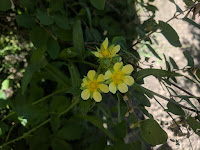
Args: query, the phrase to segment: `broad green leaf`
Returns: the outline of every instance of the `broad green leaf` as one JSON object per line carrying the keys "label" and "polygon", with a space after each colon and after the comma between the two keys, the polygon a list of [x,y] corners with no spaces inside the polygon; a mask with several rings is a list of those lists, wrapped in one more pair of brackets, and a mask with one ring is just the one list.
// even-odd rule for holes
{"label": "broad green leaf", "polygon": [[181,107],[174,104],[175,103],[169,102],[168,101],[167,107],[169,112],[174,113],[172,114],[183,116],[185,115],[185,113]]}
{"label": "broad green leaf", "polygon": [[195,3],[191,0],[183,0],[186,5],[189,6],[191,6]]}
{"label": "broad green leaf", "polygon": [[99,118],[95,116],[78,116],[78,117],[88,121],[97,127],[105,133],[110,139],[115,140],[115,137],[111,134],[109,130],[105,129],[103,126],[103,121]]}
{"label": "broad green leaf", "polygon": [[61,51],[59,57],[60,59],[67,60],[70,58],[73,58],[77,56],[78,54],[75,52],[74,47],[68,47],[70,48],[66,48]]}
{"label": "broad green leaf", "polygon": [[58,40],[56,40],[51,37],[50,36],[47,42],[47,51],[49,55],[52,59],[56,59],[58,57],[60,50],[60,46],[58,42],[56,41]]}
{"label": "broad green leaf", "polygon": [[151,105],[150,101],[148,99],[143,93],[139,92],[138,93],[135,89],[132,93],[133,97],[141,104],[144,106],[150,107]]}
{"label": "broad green leaf", "polygon": [[54,21],[53,20],[51,16],[45,11],[38,10],[37,14],[36,15],[37,19],[39,20],[41,24],[45,25],[49,25],[53,24]]}
{"label": "broad green leaf", "polygon": [[0,100],[7,100],[7,97],[4,91],[0,90]]}
{"label": "broad green leaf", "polygon": [[187,60],[188,64],[186,65],[193,67],[194,67],[194,61],[190,53],[188,52],[190,51],[185,50],[183,53],[185,57]]}
{"label": "broad green leaf", "polygon": [[101,35],[97,29],[91,28],[93,29],[87,29],[86,27],[85,33],[87,42],[88,41],[95,41],[99,42],[101,39]]}
{"label": "broad green leaf", "polygon": [[151,92],[145,89],[145,88],[140,85],[136,83],[134,83],[132,87],[135,89],[133,90],[137,90],[135,91],[146,94],[149,98],[153,98],[154,96]]}
{"label": "broad green leaf", "polygon": [[71,145],[64,140],[53,137],[51,140],[51,142],[52,150],[72,150],[72,149]]}
{"label": "broad green leaf", "polygon": [[123,36],[115,36],[112,40],[112,44],[117,45],[121,45],[119,46],[123,49],[127,49],[127,45],[126,40]]}
{"label": "broad green leaf", "polygon": [[148,44],[146,44],[146,45],[150,51],[151,51],[154,56],[161,60],[163,60],[161,58],[153,48]]}
{"label": "broad green leaf", "polygon": [[187,122],[191,128],[192,128],[194,132],[200,136],[200,122],[198,121],[194,118],[190,116],[187,118]]}
{"label": "broad green leaf", "polygon": [[6,11],[10,9],[11,9],[11,0],[0,0],[0,11]]}
{"label": "broad green leaf", "polygon": [[161,29],[161,33],[163,34],[170,44],[176,47],[181,47],[181,43],[180,43],[178,34],[176,32],[168,23],[161,21],[159,21],[159,25]]}
{"label": "broad green leaf", "polygon": [[43,50],[35,50],[32,56],[31,61],[31,62],[26,69],[22,79],[22,94],[24,94],[27,89],[28,84],[29,84],[33,74],[34,73],[45,66],[47,63],[46,59],[42,56],[45,54],[41,51]]}
{"label": "broad green leaf", "polygon": [[50,0],[50,6],[49,7],[50,11],[56,11],[54,12],[58,11],[62,11],[64,7],[64,0]]}
{"label": "broad green leaf", "polygon": [[55,96],[51,99],[50,103],[50,107],[49,108],[50,112],[52,112],[57,113],[57,114],[62,112],[68,107],[69,107],[71,102],[68,97],[64,96]]}
{"label": "broad green leaf", "polygon": [[71,29],[70,28],[69,22],[67,16],[63,15],[54,15],[53,18],[57,26],[63,29],[67,30]]}
{"label": "broad green leaf", "polygon": [[77,52],[82,60],[84,60],[85,56],[85,52],[84,43],[83,34],[81,26],[81,22],[82,21],[79,20],[75,21],[75,22],[73,26],[73,42],[75,51]]}
{"label": "broad green leaf", "polygon": [[195,22],[192,20],[188,18],[184,17],[185,18],[181,19],[187,22],[195,27],[198,27],[196,28],[200,29],[200,25]]}
{"label": "broad green leaf", "polygon": [[61,120],[59,116],[58,118],[58,116],[53,114],[52,116],[51,114],[51,118],[50,122],[52,131],[55,133],[57,132],[61,124]]}
{"label": "broad green leaf", "polygon": [[88,113],[92,106],[95,102],[92,100],[90,99],[86,101],[82,100],[80,102],[79,106],[81,111],[83,115],[86,115]]}
{"label": "broad green leaf", "polygon": [[68,68],[70,72],[71,82],[72,80],[72,86],[75,87],[80,87],[81,82],[80,75],[79,71],[75,64],[69,62],[68,64]]}
{"label": "broad green leaf", "polygon": [[4,135],[8,130],[8,125],[4,123],[1,121],[0,122],[0,137],[4,136]]}
{"label": "broad green leaf", "polygon": [[103,10],[105,6],[105,0],[90,0],[91,4],[96,8],[100,10]]}
{"label": "broad green leaf", "polygon": [[16,20],[18,24],[18,25],[22,26],[26,28],[31,28],[35,26],[36,25],[35,20],[35,18],[29,14],[25,13],[23,13],[21,14],[16,16]]}
{"label": "broad green leaf", "polygon": [[125,115],[128,111],[128,108],[126,103],[123,99],[121,94],[119,93],[117,93],[118,103],[117,102],[118,114],[118,122],[122,122],[124,119]]}
{"label": "broad green leaf", "polygon": [[1,90],[5,90],[9,88],[10,86],[10,80],[8,78],[4,80],[1,85]]}
{"label": "broad green leaf", "polygon": [[140,125],[141,127],[141,134],[143,139],[148,143],[154,146],[159,144],[163,144],[167,142],[168,137],[167,133],[163,130],[155,120],[151,119],[147,119],[147,120],[142,121]]}
{"label": "broad green leaf", "polygon": [[45,30],[40,27],[35,27],[30,33],[30,38],[35,47],[40,48],[46,48],[46,46],[49,35]]}
{"label": "broad green leaf", "polygon": [[115,138],[116,136],[117,138],[122,140],[123,139],[124,139],[127,133],[127,125],[126,121],[123,121],[120,123],[115,124],[114,128],[113,129]]}
{"label": "broad green leaf", "polygon": [[176,63],[172,57],[169,57],[170,62],[172,65],[174,70],[175,69],[179,69],[179,68]]}
{"label": "broad green leaf", "polygon": [[167,70],[155,69],[143,69],[139,71],[138,71],[135,76],[135,80],[141,80],[146,77],[150,75],[153,75],[157,77],[170,77],[179,76],[183,76],[180,74],[175,72],[165,71]]}
{"label": "broad green leaf", "polygon": [[57,30],[56,28],[56,32],[55,30],[57,36],[59,37],[61,41],[73,41],[72,34],[72,30],[66,30],[59,28]]}

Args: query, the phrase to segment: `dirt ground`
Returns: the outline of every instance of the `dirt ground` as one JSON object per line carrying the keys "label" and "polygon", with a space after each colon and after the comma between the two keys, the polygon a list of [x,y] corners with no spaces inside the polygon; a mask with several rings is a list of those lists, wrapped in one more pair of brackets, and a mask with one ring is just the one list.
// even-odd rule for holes
{"label": "dirt ground", "polygon": [[[200,49],[199,51],[200,43],[200,30],[193,27],[186,22],[181,20],[175,19],[168,23],[175,29],[179,36],[182,44],[182,48],[176,48],[170,45],[166,39],[159,33],[154,33],[160,45],[152,45],[158,53],[163,59],[163,53],[167,56],[165,57],[171,56],[176,62],[179,68],[183,68],[188,63],[183,54],[183,50],[188,50],[195,59],[195,65],[200,65]],[[188,139],[185,135],[181,135],[179,132],[179,136],[174,134],[169,127],[172,123],[172,119],[168,115],[156,101],[153,99],[151,100],[152,106],[147,109],[161,125],[168,134],[169,138],[167,144],[169,146],[168,149],[179,150],[200,150],[200,137],[193,133],[193,131],[188,131],[191,135]],[[171,18],[174,14],[176,10],[176,6],[169,1],[165,0],[155,0],[154,5],[156,5],[159,11],[157,11],[156,16],[156,20],[166,21]],[[145,87],[160,94],[160,95],[169,96],[168,92],[164,89],[163,89],[158,80],[153,77],[154,76],[150,76],[145,79]],[[190,92],[196,96],[200,96],[200,89],[199,85],[191,84],[182,78],[178,80],[178,85],[183,88]],[[160,68],[160,66],[165,69],[165,65],[164,58],[161,62],[154,58],[150,61],[156,61],[153,64],[154,68]],[[186,10],[185,5],[181,0],[174,0],[180,6],[182,10]],[[158,101],[165,107],[168,102],[158,98]],[[193,103],[200,109],[199,103],[194,100]],[[183,133],[187,134],[187,128],[181,128]],[[197,17],[195,21],[200,23],[200,17]],[[160,149],[161,145],[154,147],[155,150]],[[174,88],[178,93],[183,94],[180,90]],[[177,120],[179,116],[173,115],[174,119]],[[188,116],[190,112],[187,112]],[[144,17],[140,19],[145,19]],[[182,103],[185,105],[187,104]],[[140,15],[143,16],[145,15]]]}

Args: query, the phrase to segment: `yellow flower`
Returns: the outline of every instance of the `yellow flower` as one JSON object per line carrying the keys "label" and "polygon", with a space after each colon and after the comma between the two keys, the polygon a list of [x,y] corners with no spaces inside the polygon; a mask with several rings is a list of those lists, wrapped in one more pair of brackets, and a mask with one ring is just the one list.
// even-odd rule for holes
{"label": "yellow flower", "polygon": [[120,49],[120,45],[115,45],[117,46],[112,45],[108,47],[108,38],[106,38],[101,45],[100,49],[98,48],[97,47],[97,52],[93,52],[94,55],[99,58],[110,58],[115,57],[117,53],[118,53]]}
{"label": "yellow flower", "polygon": [[109,92],[109,89],[107,85],[102,83],[105,81],[105,80],[103,75],[101,74],[100,73],[97,77],[96,71],[92,70],[90,70],[85,78],[83,78],[83,83],[81,85],[82,89],[84,89],[81,94],[81,98],[84,100],[86,100],[90,98],[90,97],[94,99],[96,102],[100,102],[102,99],[102,97],[100,93],[102,92],[107,93]]}
{"label": "yellow flower", "polygon": [[133,77],[130,76],[131,72],[132,74],[133,69],[132,65],[128,64],[128,65],[123,66],[123,64],[122,62],[118,62],[113,66],[113,70],[110,70],[106,71],[104,79],[105,78],[106,80],[110,80],[109,89],[109,91],[113,93],[114,95],[118,89],[121,93],[126,93],[128,90],[128,86],[129,86],[133,85],[134,81]]}

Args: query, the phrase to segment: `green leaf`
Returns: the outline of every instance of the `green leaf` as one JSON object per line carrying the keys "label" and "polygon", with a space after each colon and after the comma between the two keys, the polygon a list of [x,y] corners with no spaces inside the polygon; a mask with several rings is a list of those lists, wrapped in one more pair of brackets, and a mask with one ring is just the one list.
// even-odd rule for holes
{"label": "green leaf", "polygon": [[169,59],[174,69],[179,69],[179,68],[176,63],[172,57],[169,57]]}
{"label": "green leaf", "polygon": [[200,80],[200,69],[197,69],[196,73],[196,77]]}
{"label": "green leaf", "polygon": [[78,69],[75,64],[69,62],[68,64],[69,72],[70,70],[70,75],[72,83],[72,86],[75,87],[80,87],[81,83],[80,74]]}
{"label": "green leaf", "polygon": [[60,118],[56,115],[51,115],[51,119],[50,122],[52,131],[55,133],[57,132],[61,124],[61,122]]}
{"label": "green leaf", "polygon": [[123,99],[122,96],[118,91],[117,95],[118,101],[117,105],[118,111],[118,122],[122,122],[124,119],[126,112],[127,114],[128,108],[126,103]]}
{"label": "green leaf", "polygon": [[161,29],[161,33],[163,34],[170,44],[176,47],[181,47],[181,44],[179,40],[179,37],[175,30],[167,23],[159,20],[159,25]]}
{"label": "green leaf", "polygon": [[181,19],[187,22],[195,27],[198,27],[196,28],[200,29],[200,25],[195,22],[192,20],[188,18],[184,17],[185,18]]}
{"label": "green leaf", "polygon": [[180,74],[175,72],[165,71],[167,70],[155,69],[143,69],[139,71],[138,71],[135,76],[135,80],[141,80],[146,77],[150,75],[153,75],[157,77],[170,77],[179,76],[183,76]]}
{"label": "green leaf", "polygon": [[82,21],[78,20],[74,23],[73,30],[73,40],[74,48],[77,53],[78,54],[79,54],[81,59],[84,60],[85,56],[85,52],[84,43],[83,34],[81,26],[81,22]]}
{"label": "green leaf", "polygon": [[151,105],[150,101],[148,99],[143,93],[139,92],[138,92],[134,90],[132,93],[133,97],[136,98],[137,101],[144,106],[150,107]]}
{"label": "green leaf", "polygon": [[7,100],[7,97],[4,91],[0,90],[0,100]]}
{"label": "green leaf", "polygon": [[60,50],[60,46],[58,42],[56,41],[58,40],[56,40],[51,37],[50,36],[47,42],[47,51],[49,55],[52,59],[56,59],[58,57]]}
{"label": "green leaf", "polygon": [[38,10],[37,14],[36,15],[37,19],[39,20],[41,24],[45,25],[49,25],[53,24],[54,21],[53,20],[51,16],[45,11]]}
{"label": "green leaf", "polygon": [[10,9],[11,9],[11,0],[0,0],[0,11],[6,11]]}
{"label": "green leaf", "polygon": [[51,142],[52,150],[72,150],[72,148],[70,144],[65,141],[61,139],[55,138],[55,137],[51,139]]}
{"label": "green leaf", "polygon": [[187,118],[187,122],[194,132],[200,136],[200,122],[198,121],[194,118],[190,116]]}
{"label": "green leaf", "polygon": [[63,29],[67,30],[71,29],[70,28],[69,22],[67,16],[63,15],[54,15],[53,18],[57,26]]}
{"label": "green leaf", "polygon": [[40,50],[35,50],[32,56],[30,64],[28,66],[25,71],[24,75],[22,79],[22,94],[24,94],[27,88],[27,87],[31,80],[33,73],[34,73],[45,66],[47,63],[47,62],[43,55],[44,55],[44,51]]}
{"label": "green leaf", "polygon": [[149,119],[142,121],[140,125],[141,127],[141,134],[143,139],[148,143],[154,146],[159,144],[163,144],[167,142],[168,137],[166,132],[162,129],[156,121],[152,119]]}
{"label": "green leaf", "polygon": [[10,86],[10,80],[8,78],[4,80],[1,85],[1,90],[5,90],[9,88]]}
{"label": "green leaf", "polygon": [[112,44],[117,45],[121,45],[119,46],[123,49],[127,49],[127,45],[126,40],[123,36],[115,36],[112,40]]}
{"label": "green leaf", "polygon": [[95,104],[95,102],[91,100],[93,99],[90,99],[86,101],[82,100],[81,100],[79,105],[80,109],[83,114],[83,115],[87,115],[87,114],[91,108],[94,102]]}
{"label": "green leaf", "polygon": [[78,54],[75,52],[74,47],[68,47],[70,48],[66,48],[61,51],[59,57],[60,59],[67,60],[70,58],[73,58],[77,56]]}
{"label": "green leaf", "polygon": [[62,11],[64,6],[64,0],[50,0],[50,6],[49,7],[50,11],[56,11],[54,12],[58,11]]}
{"label": "green leaf", "polygon": [[8,130],[8,125],[4,123],[1,121],[0,122],[0,137],[4,136],[4,135]]}
{"label": "green leaf", "polygon": [[147,110],[146,110],[144,106],[140,105],[137,106],[137,107],[143,114],[152,119],[153,119],[152,113],[151,115]]}
{"label": "green leaf", "polygon": [[177,115],[184,116],[185,114],[185,113],[181,107],[174,104],[175,103],[170,102],[169,101],[167,105],[168,111],[169,111],[174,114]]}
{"label": "green leaf", "polygon": [[88,121],[97,127],[105,133],[110,139],[115,140],[115,137],[111,134],[109,130],[108,130],[103,127],[103,121],[99,118],[96,116],[76,116]]}
{"label": "green leaf", "polygon": [[78,120],[69,119],[71,120],[69,120],[64,123],[64,127],[59,130],[56,134],[56,136],[62,139],[68,140],[72,141],[70,140],[76,140],[81,138],[81,135],[83,131],[83,127],[82,129],[80,122],[81,124],[80,120],[76,119]]}
{"label": "green leaf", "polygon": [[66,30],[59,28],[57,30],[56,28],[56,32],[55,30],[57,36],[62,40],[60,41],[73,41],[72,34],[72,30]]}
{"label": "green leaf", "polygon": [[114,131],[114,136],[117,137],[117,138],[122,140],[123,139],[124,139],[127,133],[127,125],[126,121],[123,121],[120,123],[115,124],[113,131]]}
{"label": "green leaf", "polygon": [[29,14],[25,13],[23,13],[21,14],[16,16],[16,18],[17,24],[26,28],[31,28],[35,26],[36,25],[35,20],[35,18]]}
{"label": "green leaf", "polygon": [[40,48],[46,48],[47,41],[49,36],[47,32],[40,27],[35,27],[30,33],[30,38],[35,47]]}
{"label": "green leaf", "polygon": [[91,4],[96,8],[100,10],[103,10],[105,6],[105,0],[90,0]]}
{"label": "green leaf", "polygon": [[191,0],[183,0],[186,5],[189,6],[191,6],[195,3]]}
{"label": "green leaf", "polygon": [[194,61],[190,53],[188,52],[190,51],[185,50],[183,53],[185,57],[187,60],[188,64],[186,65],[193,67],[194,67]]}
{"label": "green leaf", "polygon": [[146,45],[150,51],[151,51],[154,56],[161,60],[162,60],[155,50],[148,44],[146,44]]}
{"label": "green leaf", "polygon": [[49,108],[51,112],[53,112],[57,113],[57,114],[62,112],[68,107],[69,107],[71,102],[68,97],[64,96],[54,96],[51,100],[50,104],[50,108]]}

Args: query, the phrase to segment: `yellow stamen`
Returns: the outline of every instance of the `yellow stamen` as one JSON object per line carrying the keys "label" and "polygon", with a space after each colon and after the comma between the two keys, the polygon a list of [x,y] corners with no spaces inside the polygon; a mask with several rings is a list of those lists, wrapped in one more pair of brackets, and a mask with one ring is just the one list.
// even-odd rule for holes
{"label": "yellow stamen", "polygon": [[121,84],[123,82],[124,78],[124,73],[122,72],[115,72],[112,76],[113,82],[116,84]]}
{"label": "yellow stamen", "polygon": [[111,54],[109,50],[110,49],[106,49],[102,48],[100,52],[104,57],[109,57]]}
{"label": "yellow stamen", "polygon": [[95,81],[90,81],[89,86],[88,84],[88,89],[91,91],[96,91],[98,88],[98,83]]}

